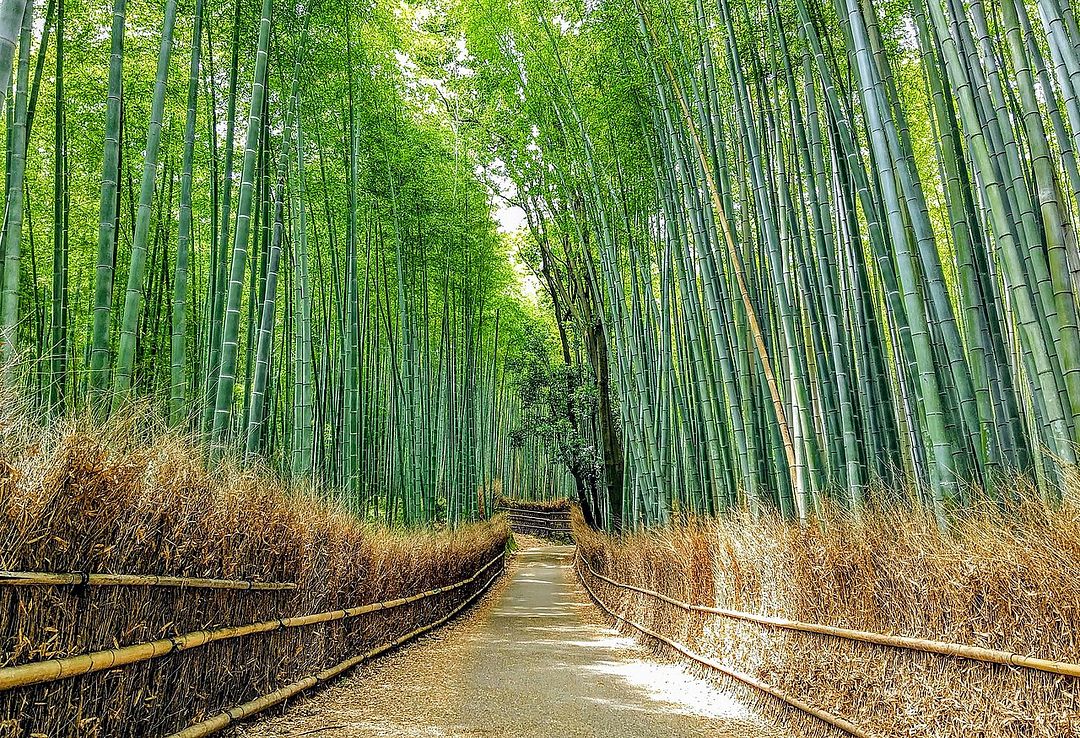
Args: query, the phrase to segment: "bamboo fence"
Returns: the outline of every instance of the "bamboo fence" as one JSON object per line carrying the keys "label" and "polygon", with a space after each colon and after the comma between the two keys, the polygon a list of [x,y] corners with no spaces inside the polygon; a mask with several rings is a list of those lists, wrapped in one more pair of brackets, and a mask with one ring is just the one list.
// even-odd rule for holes
{"label": "bamboo fence", "polygon": [[20,687],[44,683],[150,660],[171,653],[189,650],[214,642],[286,628],[298,627],[350,618],[372,612],[391,609],[464,587],[474,582],[488,569],[504,557],[501,552],[469,578],[456,583],[406,597],[344,609],[263,621],[245,625],[193,632],[149,642],[145,642],[63,658],[29,663],[0,669],[0,692]]}
{"label": "bamboo fence", "polygon": [[264,582],[248,580],[235,580],[149,575],[117,574],[107,574],[80,572],[59,573],[12,571],[0,571],[0,586],[136,586],[193,588],[224,590],[275,591],[296,590],[296,584],[289,582]]}
{"label": "bamboo fence", "polygon": [[719,616],[757,624],[766,627],[829,636],[847,640],[1008,666],[1012,666],[1072,677],[1080,677],[1080,664],[1038,658],[1005,651],[948,642],[885,634],[778,618],[740,611],[691,604],[648,589],[616,581],[597,572],[588,561],[579,556],[591,575],[615,587],[646,595],[687,611]]}
{"label": "bamboo fence", "polygon": [[[603,611],[616,620],[626,624],[648,637],[663,643],[690,659],[702,665],[778,699],[806,714],[818,719],[847,734],[861,738],[874,738],[871,734],[848,721],[807,703],[746,673],[736,670],[710,658],[692,651],[684,645],[668,638],[663,635],[617,613],[607,606],[592,589],[581,574],[580,567],[574,567],[583,586],[591,598]],[[606,581],[611,581],[599,575],[597,576]],[[586,561],[586,566],[592,570]]]}
{"label": "bamboo fence", "polygon": [[[272,692],[222,712],[206,720],[191,725],[180,731],[171,734],[166,738],[200,738],[219,732],[235,722],[246,719],[286,700],[301,692],[333,679],[354,666],[387,652],[419,636],[444,624],[463,610],[485,592],[500,574],[501,570],[490,577],[482,587],[444,617],[416,629],[394,640],[361,654],[354,656],[316,674],[282,687]],[[490,566],[493,561],[477,572],[473,579]]]}
{"label": "bamboo fence", "polygon": [[500,509],[505,512],[511,528],[517,532],[532,534],[538,533],[543,536],[551,538],[560,537],[572,538],[572,530],[569,510],[553,510],[549,511],[526,508],[520,508],[504,505]]}

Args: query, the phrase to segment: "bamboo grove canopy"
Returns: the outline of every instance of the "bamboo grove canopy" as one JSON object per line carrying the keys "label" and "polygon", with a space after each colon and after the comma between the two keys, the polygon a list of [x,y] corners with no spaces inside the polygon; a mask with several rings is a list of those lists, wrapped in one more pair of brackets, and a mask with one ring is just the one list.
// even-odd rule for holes
{"label": "bamboo grove canopy", "polygon": [[121,413],[133,399],[150,398],[177,428],[204,438],[213,458],[227,452],[259,456],[286,474],[337,490],[355,511],[409,524],[475,518],[490,506],[494,479],[513,480],[520,467],[496,449],[515,411],[504,381],[503,360],[538,317],[518,299],[517,283],[489,209],[488,196],[446,115],[431,115],[432,91],[406,53],[412,20],[407,8],[320,1],[310,5],[232,0],[102,0],[4,0],[0,7],[0,67],[13,75],[1,81],[8,126],[0,334],[7,384],[17,388],[49,417],[72,412]]}
{"label": "bamboo grove canopy", "polygon": [[555,313],[584,343],[598,318],[604,325],[625,469],[605,477],[593,502],[615,520],[663,522],[676,510],[713,512],[737,505],[780,509],[787,516],[808,517],[825,499],[853,508],[900,489],[932,510],[940,522],[985,496],[1008,500],[1020,474],[1051,500],[1067,495],[1080,435],[1080,346],[1077,311],[1080,108],[1080,33],[1072,6],[1063,0],[538,0],[476,0],[461,19],[477,75],[466,81],[483,124],[477,139],[513,182],[529,222],[538,267],[563,308]]}

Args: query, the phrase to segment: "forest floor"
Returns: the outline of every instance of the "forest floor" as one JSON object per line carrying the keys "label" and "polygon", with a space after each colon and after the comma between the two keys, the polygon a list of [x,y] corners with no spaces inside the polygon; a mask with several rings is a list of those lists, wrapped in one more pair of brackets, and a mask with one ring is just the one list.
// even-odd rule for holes
{"label": "forest floor", "polygon": [[788,738],[788,734],[770,726],[737,697],[691,674],[684,666],[658,661],[643,646],[606,626],[578,583],[572,570],[572,546],[535,546],[518,538],[527,547],[512,559],[508,575],[466,616],[382,659],[360,667],[347,677],[279,715],[238,729],[244,738],[290,738],[339,736],[343,738],[540,738],[550,736],[610,738],[665,738],[669,736],[728,738]]}

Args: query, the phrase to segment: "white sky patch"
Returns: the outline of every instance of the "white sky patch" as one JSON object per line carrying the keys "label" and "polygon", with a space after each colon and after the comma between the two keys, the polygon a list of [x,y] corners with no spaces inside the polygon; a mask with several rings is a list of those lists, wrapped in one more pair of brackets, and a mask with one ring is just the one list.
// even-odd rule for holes
{"label": "white sky patch", "polygon": [[902,50],[911,52],[919,50],[918,32],[916,27],[912,18],[906,17],[903,21],[899,31],[898,40],[898,45]]}
{"label": "white sky patch", "polygon": [[514,233],[527,227],[526,214],[519,206],[503,204],[504,205],[496,205],[493,211],[493,216],[498,225],[499,231],[503,233]]}
{"label": "white sky patch", "polygon": [[504,162],[497,159],[487,166],[478,166],[477,174],[488,186],[491,194],[490,199],[493,217],[498,224],[500,232],[507,234],[513,234],[528,227],[525,211],[514,203],[517,197],[517,191],[513,181],[506,175]]}
{"label": "white sky patch", "polygon": [[582,25],[582,20],[572,21],[559,13],[552,18],[554,23],[560,30],[562,35],[579,35]]}
{"label": "white sky patch", "polygon": [[535,305],[539,304],[540,283],[527,264],[519,258],[512,241],[519,237],[525,237],[528,226],[526,214],[522,208],[513,203],[517,196],[517,190],[512,180],[505,174],[503,161],[497,159],[488,166],[477,166],[476,175],[488,185],[490,193],[489,200],[493,219],[497,222],[499,232],[511,242],[511,248],[507,251],[507,256],[519,284],[521,294]]}

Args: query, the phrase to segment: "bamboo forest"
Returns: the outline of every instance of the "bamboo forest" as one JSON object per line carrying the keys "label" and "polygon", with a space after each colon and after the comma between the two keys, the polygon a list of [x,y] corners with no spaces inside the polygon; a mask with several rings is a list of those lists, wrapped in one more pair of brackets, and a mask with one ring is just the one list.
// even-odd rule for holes
{"label": "bamboo forest", "polygon": [[631,736],[1080,738],[1080,62],[1080,12],[1064,0],[0,0],[0,97],[4,211],[0,225],[0,738],[147,736]]}

